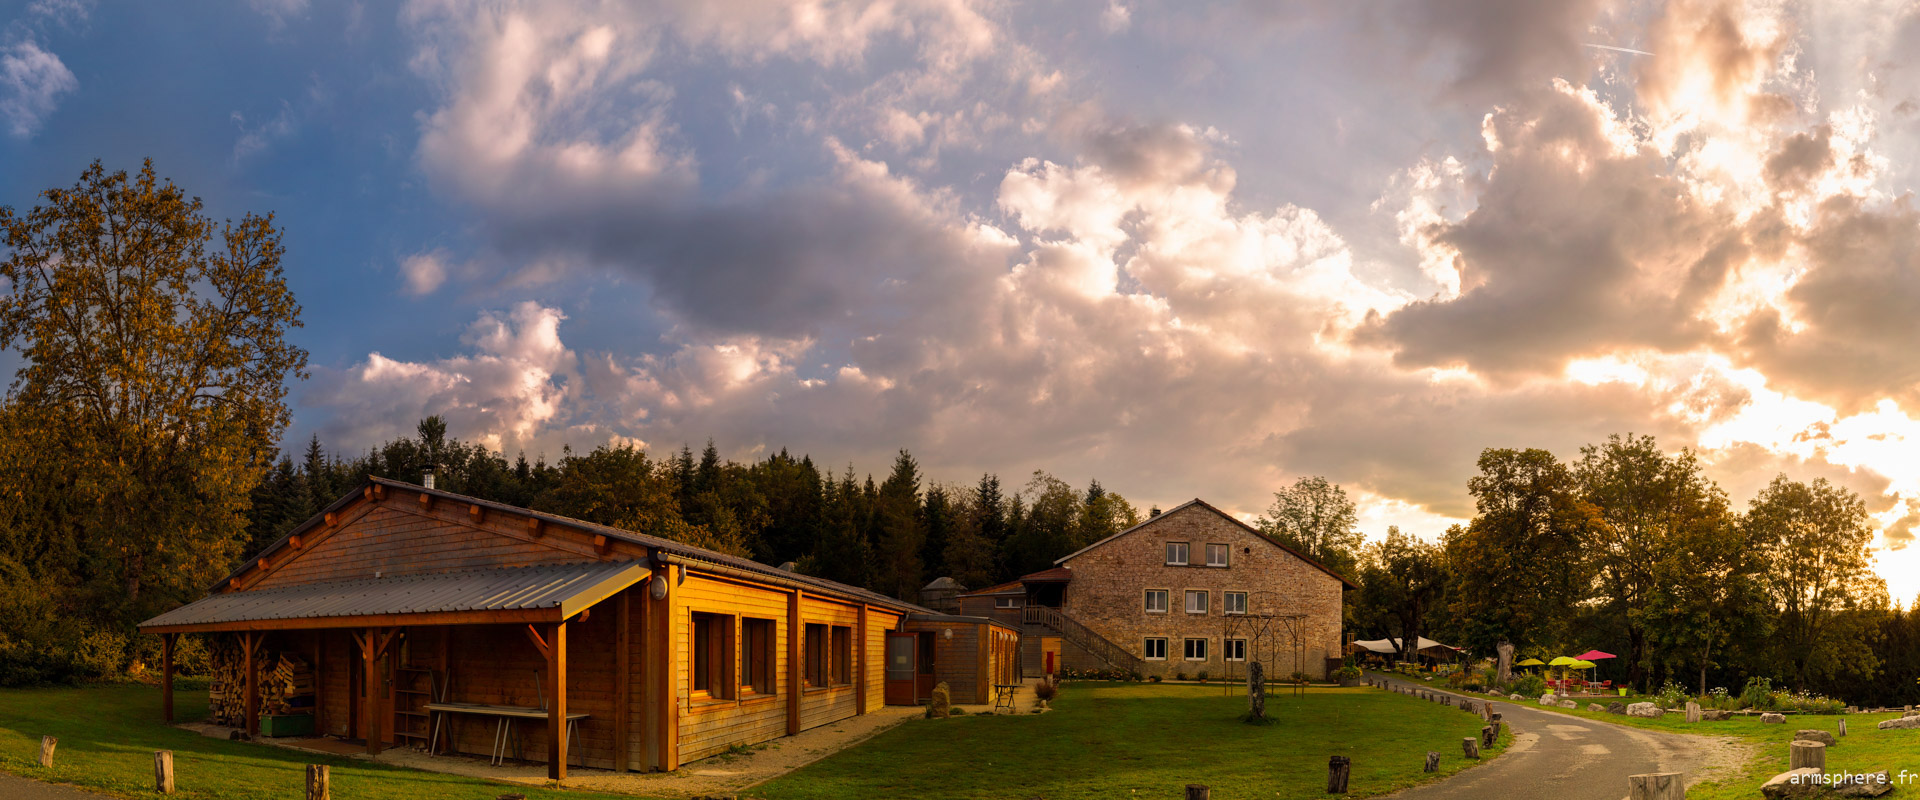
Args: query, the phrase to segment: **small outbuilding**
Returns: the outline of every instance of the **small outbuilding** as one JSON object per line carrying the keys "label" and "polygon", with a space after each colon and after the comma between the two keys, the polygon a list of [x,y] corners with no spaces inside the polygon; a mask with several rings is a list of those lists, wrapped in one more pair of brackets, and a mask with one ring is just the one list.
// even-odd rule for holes
{"label": "small outbuilding", "polygon": [[890,633],[889,637],[912,636],[914,644],[913,683],[904,682],[907,665],[889,658],[886,703],[891,704],[916,704],[930,700],[933,687],[941,682],[947,683],[953,702],[979,704],[992,702],[994,685],[1011,685],[1019,681],[1018,650],[1019,630],[1005,623],[985,618],[934,614],[914,613],[905,618],[905,634]]}

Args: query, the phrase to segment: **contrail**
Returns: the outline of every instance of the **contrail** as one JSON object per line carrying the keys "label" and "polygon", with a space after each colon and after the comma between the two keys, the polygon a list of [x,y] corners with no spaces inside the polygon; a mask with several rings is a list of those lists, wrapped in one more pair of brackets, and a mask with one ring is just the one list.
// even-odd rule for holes
{"label": "contrail", "polygon": [[1650,56],[1655,54],[1645,51],[1620,47],[1598,44],[1588,43],[1584,46],[1626,53]]}

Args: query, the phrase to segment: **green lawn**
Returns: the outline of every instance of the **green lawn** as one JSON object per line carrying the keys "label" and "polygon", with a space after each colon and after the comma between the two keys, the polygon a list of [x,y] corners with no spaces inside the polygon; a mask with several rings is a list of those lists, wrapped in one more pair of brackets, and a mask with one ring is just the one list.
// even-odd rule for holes
{"label": "green lawn", "polygon": [[[218,740],[160,724],[158,688],[143,686],[0,690],[0,771],[45,781],[70,784],[129,798],[153,798],[152,753],[156,750],[173,750],[177,789],[174,797],[231,800],[303,797],[305,764],[322,763],[331,766],[332,797],[338,800],[409,800],[428,797],[491,800],[504,792],[525,793],[530,798],[604,798],[616,796],[567,791],[539,790],[475,779],[376,764],[362,760],[291,751],[266,745]],[[180,719],[203,719],[207,711],[204,691],[176,691],[176,713]],[[59,738],[54,769],[43,769],[36,763],[42,734]]]}
{"label": "green lawn", "polygon": [[[1902,769],[1920,773],[1920,730],[1877,730],[1877,723],[1901,714],[1788,715],[1787,724],[1762,725],[1756,715],[1739,716],[1727,721],[1686,724],[1684,714],[1669,713],[1657,720],[1586,711],[1584,704],[1578,710],[1547,708],[1558,713],[1676,733],[1734,736],[1758,745],[1758,756],[1735,778],[1690,788],[1687,798],[1705,800],[1745,799],[1759,796],[1759,785],[1789,767],[1789,745],[1797,729],[1820,729],[1837,735],[1838,720],[1846,719],[1849,732],[1827,751],[1828,772],[1866,772],[1888,770],[1898,787]],[[1913,783],[1901,788],[1912,791]]]}
{"label": "green lawn", "polygon": [[[1433,778],[1422,773],[1425,752],[1440,751],[1442,776],[1467,767],[1460,740],[1479,734],[1480,718],[1454,708],[1368,688],[1311,690],[1298,699],[1281,689],[1269,697],[1269,711],[1281,724],[1253,727],[1238,721],[1246,706],[1244,695],[1229,696],[1221,686],[1090,683],[1066,683],[1052,713],[1036,716],[957,717],[945,720],[914,719],[865,743],[748,791],[748,795],[779,800],[818,798],[1047,798],[1177,798],[1188,782],[1209,785],[1214,798],[1323,798],[1329,756],[1345,755],[1353,759],[1351,797],[1381,794]],[[1508,735],[1493,750],[1505,748]]]}

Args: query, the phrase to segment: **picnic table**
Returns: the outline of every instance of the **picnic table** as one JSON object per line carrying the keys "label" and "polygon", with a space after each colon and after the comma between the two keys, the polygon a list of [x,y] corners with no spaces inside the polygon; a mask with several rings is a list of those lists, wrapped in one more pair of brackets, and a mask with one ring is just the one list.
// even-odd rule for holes
{"label": "picnic table", "polygon": [[[432,753],[443,724],[450,727],[449,716],[458,714],[496,718],[496,730],[490,764],[499,766],[504,760],[509,741],[514,742],[515,757],[519,758],[523,754],[514,735],[514,722],[523,719],[547,720],[550,716],[549,711],[543,708],[465,703],[441,702],[425,704],[428,712],[436,715],[428,750]],[[569,713],[566,717],[566,732],[569,752],[575,751],[573,744],[578,734],[577,722],[590,716],[585,713]]]}

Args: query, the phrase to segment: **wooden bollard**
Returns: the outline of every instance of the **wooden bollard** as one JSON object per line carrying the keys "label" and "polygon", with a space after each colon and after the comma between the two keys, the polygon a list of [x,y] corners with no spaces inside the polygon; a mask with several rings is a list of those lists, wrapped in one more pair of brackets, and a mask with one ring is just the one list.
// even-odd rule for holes
{"label": "wooden bollard", "polygon": [[1696,723],[1700,722],[1702,717],[1701,708],[1697,702],[1690,701],[1685,704],[1686,723]]}
{"label": "wooden bollard", "polygon": [[1210,800],[1210,791],[1207,786],[1194,784],[1188,784],[1185,788],[1185,800]]}
{"label": "wooden bollard", "polygon": [[1653,773],[1629,776],[1629,800],[1684,800],[1685,792],[1684,773]]}
{"label": "wooden bollard", "polygon": [[173,755],[170,751],[155,751],[154,758],[154,774],[156,785],[156,791],[161,794],[172,794],[175,790]]}
{"label": "wooden bollard", "polygon": [[306,800],[330,800],[330,769],[328,765],[308,764],[306,772]]}
{"label": "wooden bollard", "polygon": [[1825,744],[1811,741],[1795,741],[1790,744],[1790,770],[1795,769],[1812,768],[1824,771],[1825,767]]}
{"label": "wooden bollard", "polygon": [[1427,751],[1424,768],[1424,772],[1430,773],[1437,772],[1441,755],[1437,752],[1433,751]]}
{"label": "wooden bollard", "polygon": [[1489,725],[1482,728],[1481,733],[1481,743],[1483,747],[1492,747],[1495,743],[1497,735],[1493,726]]}
{"label": "wooden bollard", "polygon": [[1502,731],[1503,724],[1501,720],[1495,719],[1489,723],[1488,727],[1492,729],[1493,740],[1497,741]]}
{"label": "wooden bollard", "polygon": [[1847,726],[1845,718],[1838,721],[1838,735],[1844,737],[1847,733]]}
{"label": "wooden bollard", "polygon": [[1466,758],[1476,760],[1480,758],[1477,738],[1471,737],[1467,737],[1462,740],[1463,751]]}
{"label": "wooden bollard", "polygon": [[57,738],[52,736],[43,736],[42,739],[39,760],[39,765],[44,768],[51,768],[53,765],[54,754],[57,743]]}
{"label": "wooden bollard", "polygon": [[1336,755],[1330,757],[1328,769],[1328,778],[1326,792],[1330,794],[1343,794],[1347,792],[1351,766],[1349,757]]}

